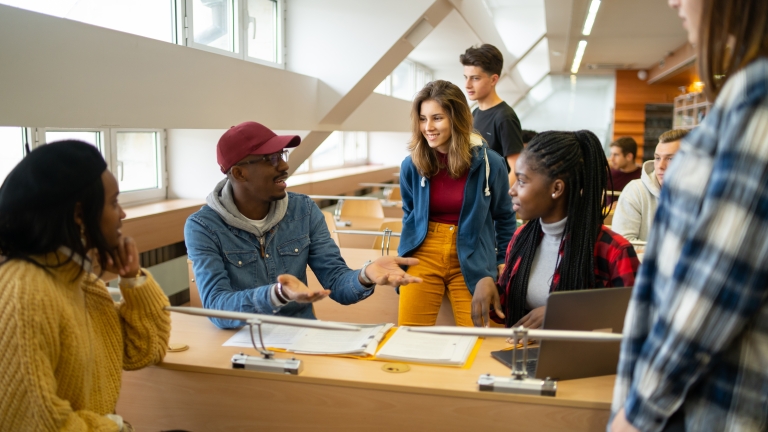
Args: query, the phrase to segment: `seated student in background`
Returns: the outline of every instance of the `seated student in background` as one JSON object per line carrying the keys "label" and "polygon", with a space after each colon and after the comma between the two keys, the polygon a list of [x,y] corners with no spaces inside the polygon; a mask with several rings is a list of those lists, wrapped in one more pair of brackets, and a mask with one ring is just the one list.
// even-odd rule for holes
{"label": "seated student in background", "polygon": [[641,178],[630,182],[624,189],[618,200],[612,223],[612,230],[622,235],[630,241],[646,241],[655,215],[665,172],[674,155],[679,148],[680,142],[688,133],[688,131],[679,129],[666,132],[660,136],[659,141],[655,149],[653,161],[646,161],[643,165]]}
{"label": "seated student in background", "polygon": [[411,155],[402,162],[400,180],[404,215],[402,233],[398,251],[401,256],[411,256],[419,259],[420,265],[409,270],[413,276],[421,277],[424,281],[400,288],[398,325],[434,325],[445,293],[451,301],[456,325],[471,326],[471,302],[476,283],[483,278],[495,279],[504,260],[504,252],[516,225],[508,195],[508,173],[503,158],[487,146],[479,135],[473,133],[472,115],[462,91],[448,81],[437,80],[429,83],[416,95],[412,107],[412,138],[409,147]]}
{"label": "seated student in background", "polygon": [[[286,192],[288,173],[287,148],[299,146],[299,136],[279,136],[258,122],[244,122],[226,131],[217,143],[217,160],[221,170],[226,176],[207,197],[207,204],[189,217],[185,225],[185,241],[204,308],[307,318],[315,318],[311,303],[329,296],[340,304],[352,304],[371,296],[376,284],[398,286],[417,281],[402,270],[399,265],[417,265],[417,259],[386,256],[365,264],[361,270],[349,270],[329,232],[323,214],[308,196]],[[306,286],[308,264],[325,290],[311,290]],[[221,329],[241,326],[242,322],[211,318]]]}
{"label": "seated student in background", "polygon": [[[606,185],[614,191],[621,192],[630,181],[641,178],[642,170],[635,162],[637,154],[637,143],[632,137],[622,137],[610,144],[611,181]],[[607,204],[610,204],[616,201],[616,197],[608,195]]]}
{"label": "seated student in background", "polygon": [[[118,201],[118,184],[96,147],[80,141],[62,141],[45,145],[33,151],[12,170],[0,189],[0,254],[4,260],[0,266],[0,431],[132,431],[131,426],[115,413],[123,370],[135,370],[161,361],[164,357],[170,332],[170,316],[164,309],[168,299],[149,273],[141,269],[136,244],[120,233],[121,221],[125,216]],[[123,301],[116,305],[103,283],[92,270],[94,264],[104,270],[117,274]]]}
{"label": "seated student in background", "polygon": [[534,131],[530,130],[522,130],[521,134],[523,143],[523,147],[527,147],[528,144],[538,133]]}
{"label": "seated student in background", "polygon": [[515,210],[519,216],[529,222],[518,229],[508,246],[504,271],[496,284],[492,278],[485,278],[478,283],[472,305],[472,316],[475,326],[488,326],[489,308],[494,308],[495,319],[509,327],[522,325],[528,328],[539,328],[543,320],[546,302],[550,292],[600,288],[633,286],[639,263],[634,250],[628,241],[603,225],[605,214],[604,200],[608,166],[601,144],[592,132],[551,132],[538,133],[516,162],[517,181],[509,191]]}

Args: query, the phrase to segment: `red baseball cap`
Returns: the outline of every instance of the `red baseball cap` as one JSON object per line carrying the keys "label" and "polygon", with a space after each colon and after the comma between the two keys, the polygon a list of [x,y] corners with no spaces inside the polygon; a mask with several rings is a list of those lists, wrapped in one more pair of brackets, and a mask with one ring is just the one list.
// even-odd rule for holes
{"label": "red baseball cap", "polygon": [[301,140],[299,136],[278,136],[270,129],[256,122],[248,121],[232,127],[222,135],[217,145],[217,161],[222,172],[226,173],[237,163],[248,155],[266,155],[275,153],[285,148],[297,147]]}

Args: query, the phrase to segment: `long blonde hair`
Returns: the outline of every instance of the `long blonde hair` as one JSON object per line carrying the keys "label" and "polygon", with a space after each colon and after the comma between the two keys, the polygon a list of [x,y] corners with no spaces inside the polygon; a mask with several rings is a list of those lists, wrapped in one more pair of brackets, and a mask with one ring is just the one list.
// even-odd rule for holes
{"label": "long blonde hair", "polygon": [[[470,166],[472,158],[470,137],[473,131],[473,118],[465,97],[461,90],[455,85],[447,81],[437,80],[429,83],[420,91],[416,95],[413,102],[411,114],[412,128],[412,137],[408,146],[413,163],[421,175],[430,178],[436,174],[442,168],[446,169],[450,176],[455,179],[461,177]],[[430,147],[421,131],[419,118],[422,103],[430,100],[434,101],[441,106],[450,122],[451,130],[451,136],[448,151],[448,166],[441,166],[435,150]]]}

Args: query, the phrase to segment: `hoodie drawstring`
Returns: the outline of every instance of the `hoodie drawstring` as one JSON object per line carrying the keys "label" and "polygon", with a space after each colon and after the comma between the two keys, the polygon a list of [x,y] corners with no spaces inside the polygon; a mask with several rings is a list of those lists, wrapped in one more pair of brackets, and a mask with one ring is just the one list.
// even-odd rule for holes
{"label": "hoodie drawstring", "polygon": [[485,193],[484,191],[485,196],[490,196],[489,179],[489,173],[490,169],[488,157],[486,148],[484,148],[485,168],[485,180],[486,184],[485,187]]}
{"label": "hoodie drawstring", "polygon": [[421,186],[422,188],[426,187],[426,177],[422,176],[421,179]]}

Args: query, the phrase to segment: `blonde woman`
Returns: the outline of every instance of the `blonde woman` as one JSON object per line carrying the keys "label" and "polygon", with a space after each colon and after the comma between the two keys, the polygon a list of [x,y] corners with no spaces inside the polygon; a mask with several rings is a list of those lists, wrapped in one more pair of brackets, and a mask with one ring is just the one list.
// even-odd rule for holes
{"label": "blonde woman", "polygon": [[473,119],[464,94],[457,86],[447,81],[438,80],[429,83],[416,95],[412,107],[412,137],[409,147],[411,155],[402,162],[400,178],[404,215],[401,241],[398,250],[400,256],[418,258],[420,264],[408,270],[412,276],[422,278],[423,283],[413,283],[400,288],[398,325],[423,326],[435,324],[443,297],[447,292],[457,326],[472,326],[472,315],[482,316],[483,310],[472,310],[472,298],[477,282],[486,277],[496,278],[503,265],[505,251],[515,229],[515,221],[507,191],[509,187],[507,171],[502,157],[490,149],[478,134],[473,133]]}

